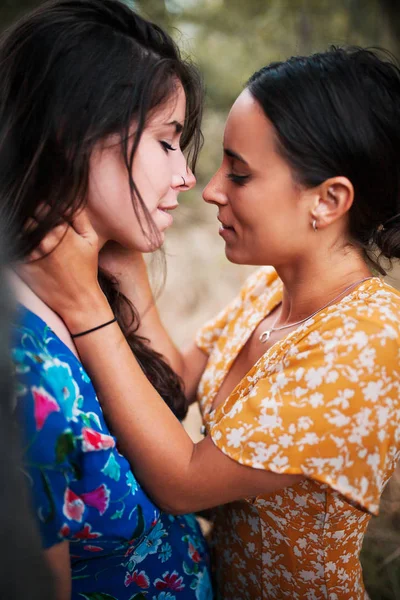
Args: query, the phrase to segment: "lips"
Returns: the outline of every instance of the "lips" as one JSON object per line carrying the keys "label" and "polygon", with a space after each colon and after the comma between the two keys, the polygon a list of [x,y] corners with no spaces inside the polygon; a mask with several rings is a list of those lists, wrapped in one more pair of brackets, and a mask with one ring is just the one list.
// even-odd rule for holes
{"label": "lips", "polygon": [[223,221],[222,221],[220,217],[218,217],[219,222],[220,222],[223,229],[226,230],[230,230],[234,231],[234,227],[229,225]]}
{"label": "lips", "polygon": [[178,203],[174,203],[176,204],[168,205],[159,205],[157,208],[160,210],[164,211],[168,211],[173,210],[178,207]]}

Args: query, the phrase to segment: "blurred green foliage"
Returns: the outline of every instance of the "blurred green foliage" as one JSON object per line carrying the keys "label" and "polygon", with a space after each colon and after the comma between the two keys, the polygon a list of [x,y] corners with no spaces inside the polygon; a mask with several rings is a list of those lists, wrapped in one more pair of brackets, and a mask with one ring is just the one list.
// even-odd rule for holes
{"label": "blurred green foliage", "polygon": [[[204,129],[206,142],[199,166],[198,179],[203,185],[215,170],[220,160],[224,121],[230,106],[251,74],[260,67],[272,61],[281,60],[295,54],[305,54],[326,49],[330,44],[343,45],[384,46],[400,58],[400,0],[285,0],[124,0],[131,6],[147,17],[168,29],[182,48],[200,67],[206,83],[206,106]],[[385,508],[385,501],[381,516],[370,528],[363,551],[364,578],[372,600],[400,600],[400,543],[399,524],[400,506]],[[4,29],[19,15],[43,3],[37,0],[0,0],[0,28]],[[399,481],[396,488],[391,487],[391,494],[399,492]]]}
{"label": "blurred green foliage", "polygon": [[[230,106],[251,74],[260,67],[272,61],[281,60],[295,54],[304,54],[325,49],[332,44],[346,44],[374,46],[384,46],[400,56],[400,0],[294,0],[123,0],[129,5],[147,17],[168,29],[186,53],[190,55],[200,67],[206,83],[206,110],[204,122],[206,145],[199,166],[198,177],[200,185],[204,185],[214,171],[221,157],[221,144],[224,121]],[[0,28],[6,27],[12,19],[32,7],[43,3],[37,0],[0,0]],[[191,194],[187,194],[184,201],[191,200]]]}

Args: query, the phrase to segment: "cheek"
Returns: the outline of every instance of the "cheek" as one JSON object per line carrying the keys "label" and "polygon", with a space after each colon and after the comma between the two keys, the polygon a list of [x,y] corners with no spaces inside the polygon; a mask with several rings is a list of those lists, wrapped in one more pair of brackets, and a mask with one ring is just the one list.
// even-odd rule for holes
{"label": "cheek", "polygon": [[95,174],[89,178],[88,197],[88,206],[91,211],[108,219],[113,220],[120,217],[127,211],[132,210],[132,204],[127,176],[117,172],[109,173]]}
{"label": "cheek", "polygon": [[252,193],[251,189],[245,193],[243,191],[240,195],[236,195],[234,202],[231,202],[231,207],[235,222],[242,231],[244,235],[251,236],[263,231],[268,225],[269,220],[268,211],[264,196],[260,199],[258,193]]}
{"label": "cheek", "polygon": [[137,221],[132,202],[127,174],[125,167],[121,165],[119,160],[109,160],[97,161],[90,170],[88,185],[87,207],[92,223],[99,235],[108,239],[114,239],[123,235],[125,230],[135,230]]}
{"label": "cheek", "polygon": [[133,164],[132,176],[147,207],[151,212],[156,207],[162,197],[166,194],[170,187],[171,183],[171,168],[168,161],[168,157],[161,148],[158,142],[152,142],[145,140],[139,146],[138,151]]}
{"label": "cheek", "polygon": [[273,236],[282,234],[282,231],[289,232],[296,229],[296,224],[298,224],[300,202],[299,195],[293,186],[280,181],[277,177],[277,180],[254,191],[250,190],[246,201],[237,204],[237,210],[240,206],[241,217],[244,223],[248,225],[249,229],[256,231],[264,231]]}

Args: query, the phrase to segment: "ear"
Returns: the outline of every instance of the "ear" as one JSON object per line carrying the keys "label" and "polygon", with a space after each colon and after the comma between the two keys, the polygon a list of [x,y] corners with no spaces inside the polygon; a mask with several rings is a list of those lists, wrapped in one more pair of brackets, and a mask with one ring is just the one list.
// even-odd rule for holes
{"label": "ear", "polygon": [[354,189],[352,184],[348,178],[341,176],[325,180],[321,185],[314,189],[314,203],[311,210],[311,219],[316,221],[316,225],[318,229],[322,229],[337,221],[347,213],[350,209],[354,200]]}

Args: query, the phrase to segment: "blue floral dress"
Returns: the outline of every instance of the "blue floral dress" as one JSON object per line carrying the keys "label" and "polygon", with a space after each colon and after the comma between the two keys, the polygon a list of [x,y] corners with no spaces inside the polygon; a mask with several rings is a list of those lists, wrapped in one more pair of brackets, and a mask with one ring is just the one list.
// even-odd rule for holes
{"label": "blue floral dress", "polygon": [[13,342],[13,358],[16,370],[18,411],[22,423],[26,474],[31,487],[33,503],[44,546],[50,547],[64,540],[70,542],[73,600],[208,600],[212,598],[209,570],[209,558],[205,542],[193,515],[173,516],[160,512],[137,482],[126,459],[118,452],[117,441],[108,428],[91,382],[81,364],[70,350],[39,317],[23,307],[19,307]]}

